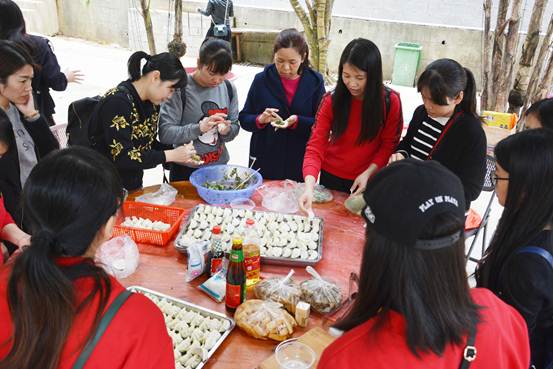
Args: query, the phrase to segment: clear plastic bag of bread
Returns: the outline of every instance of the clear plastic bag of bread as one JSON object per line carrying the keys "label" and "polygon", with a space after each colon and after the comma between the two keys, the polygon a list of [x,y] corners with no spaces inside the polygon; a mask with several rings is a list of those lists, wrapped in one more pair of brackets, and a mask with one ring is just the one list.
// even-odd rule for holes
{"label": "clear plastic bag of bread", "polygon": [[272,339],[278,341],[283,341],[290,337],[294,333],[294,328],[297,324],[295,320],[287,311],[283,309],[282,304],[268,300],[267,301],[256,299],[248,300],[241,304],[237,309],[234,316],[237,325],[249,335],[255,338],[262,339]]}
{"label": "clear plastic bag of bread", "polygon": [[303,297],[303,300],[310,304],[312,309],[320,313],[325,314],[333,312],[341,306],[342,302],[342,293],[339,287],[334,283],[324,279],[317,273],[315,269],[308,265],[305,270],[314,278],[303,281],[300,285]]}
{"label": "clear plastic bag of bread", "polygon": [[272,278],[263,280],[254,286],[254,292],[256,297],[263,300],[271,300],[282,304],[286,310],[293,314],[295,313],[295,308],[297,304],[301,299],[302,293],[298,284],[296,284],[292,278],[294,272],[293,268],[285,278]]}

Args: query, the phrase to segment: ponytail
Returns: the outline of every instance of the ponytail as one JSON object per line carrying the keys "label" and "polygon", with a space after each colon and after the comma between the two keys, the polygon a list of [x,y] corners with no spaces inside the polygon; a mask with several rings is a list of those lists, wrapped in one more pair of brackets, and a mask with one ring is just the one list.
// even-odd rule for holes
{"label": "ponytail", "polygon": [[[8,342],[0,342],[9,348],[7,355],[0,363],[0,369],[25,368],[57,369],[62,351],[76,316],[83,308],[89,307],[97,297],[98,303],[90,331],[84,332],[83,347],[96,330],[111,293],[110,279],[103,269],[95,265],[92,259],[84,257],[101,229],[116,212],[123,199],[122,187],[116,169],[108,159],[89,149],[81,147],[73,147],[53,153],[41,161],[33,168],[23,190],[23,214],[32,234],[31,243],[14,262],[8,281],[8,304],[13,325],[13,334]],[[87,278],[92,281],[90,290],[78,291],[86,294],[84,299],[77,302],[74,281],[79,278]]]}
{"label": "ponytail", "polygon": [[13,344],[8,354],[0,364],[0,369],[17,368],[35,368],[56,369],[59,364],[59,358],[72,324],[75,312],[73,305],[74,296],[72,283],[61,271],[55,263],[54,258],[57,241],[50,233],[41,231],[32,237],[31,246],[25,249],[15,261],[8,285],[8,297],[14,332]]}
{"label": "ponytail", "polygon": [[152,59],[150,55],[143,51],[137,51],[131,55],[128,61],[128,71],[129,77],[131,81],[135,81],[139,79],[142,75],[140,66],[142,58],[148,60]]}
{"label": "ponytail", "polygon": [[[134,82],[150,72],[157,70],[160,74],[161,81],[176,80],[178,81],[172,86],[175,88],[182,88],[186,86],[187,80],[186,72],[178,57],[170,53],[166,52],[151,56],[143,51],[137,51],[131,55],[128,61],[128,71],[130,80]],[[141,59],[147,60],[144,66],[140,70]]]}
{"label": "ponytail", "polygon": [[460,105],[461,108],[465,113],[477,116],[476,107],[477,106],[476,99],[476,84],[475,79],[473,73],[469,69],[465,67],[464,69],[466,74],[466,86],[464,90],[464,95]]}

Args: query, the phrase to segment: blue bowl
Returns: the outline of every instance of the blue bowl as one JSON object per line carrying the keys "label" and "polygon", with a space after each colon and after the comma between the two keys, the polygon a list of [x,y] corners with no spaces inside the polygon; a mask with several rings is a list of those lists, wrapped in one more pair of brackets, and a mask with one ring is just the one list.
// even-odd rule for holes
{"label": "blue bowl", "polygon": [[[194,171],[190,177],[190,181],[197,190],[200,197],[208,203],[213,205],[218,204],[228,204],[232,201],[239,198],[250,198],[258,187],[262,184],[263,180],[261,174],[252,169],[246,167],[235,165],[213,165],[200,168]],[[215,190],[204,187],[203,184],[207,181],[211,182],[214,181],[218,182],[223,180],[224,175],[232,170],[233,168],[237,168],[239,176],[244,179],[252,175],[251,182],[247,188],[236,190]]]}

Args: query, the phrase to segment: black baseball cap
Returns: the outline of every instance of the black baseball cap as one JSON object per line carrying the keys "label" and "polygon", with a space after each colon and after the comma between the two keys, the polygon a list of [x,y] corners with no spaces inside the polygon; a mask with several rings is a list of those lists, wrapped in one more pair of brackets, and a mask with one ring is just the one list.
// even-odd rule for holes
{"label": "black baseball cap", "polygon": [[458,177],[438,162],[434,161],[422,161],[412,158],[408,158],[391,164],[377,173],[369,182],[363,196],[366,204],[362,214],[367,222],[367,226],[372,228],[380,235],[399,244],[427,250],[437,249],[449,246],[460,239],[462,231],[448,236],[430,240],[422,240],[418,238],[429,221],[436,216],[445,213],[450,213],[457,217],[464,222],[465,212],[465,199],[463,186]]}

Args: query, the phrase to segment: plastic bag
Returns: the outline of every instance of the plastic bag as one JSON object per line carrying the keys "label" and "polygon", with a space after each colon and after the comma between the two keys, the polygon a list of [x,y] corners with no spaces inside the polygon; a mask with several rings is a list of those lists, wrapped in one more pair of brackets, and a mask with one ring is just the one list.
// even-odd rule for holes
{"label": "plastic bag", "polygon": [[293,281],[292,276],[294,272],[293,268],[285,278],[272,278],[263,280],[256,284],[254,288],[255,297],[265,300],[270,300],[281,303],[288,311],[294,314],[297,303],[301,300],[301,288]]}
{"label": "plastic bag", "polygon": [[255,338],[261,339],[265,339],[269,338],[278,341],[282,341],[288,338],[293,334],[294,328],[297,324],[293,317],[283,309],[281,304],[271,301],[254,300],[248,300],[239,306],[236,311],[234,317],[237,325],[249,335]]}
{"label": "plastic bag", "polygon": [[207,264],[210,249],[208,241],[196,241],[187,248],[187,252],[188,256],[187,261],[187,272],[185,277],[185,281],[189,282],[206,272],[208,263]]}
{"label": "plastic bag", "polygon": [[362,194],[357,194],[359,195],[352,195],[347,198],[344,203],[345,208],[352,213],[357,215],[361,215],[361,213],[365,207],[366,205],[365,201]]}
{"label": "plastic bag", "polygon": [[136,269],[139,263],[139,252],[136,244],[130,236],[126,235],[121,235],[123,236],[116,237],[102,244],[98,249],[95,256],[96,263],[102,266],[107,273],[119,279],[125,278],[131,275]]}
{"label": "plastic bag", "polygon": [[257,190],[260,194],[262,198],[262,206],[271,211],[282,213],[296,213],[298,210],[298,203],[295,191],[297,184],[296,182],[289,180],[279,182],[275,182],[259,187]]}
{"label": "plastic bag", "polygon": [[226,280],[225,271],[222,270],[218,272],[199,286],[198,288],[207,294],[212,298],[218,302],[222,302],[225,297],[226,293]]}
{"label": "plastic bag", "polygon": [[156,192],[143,194],[143,195],[136,197],[135,201],[153,204],[158,205],[169,206],[175,201],[178,191],[168,183],[162,183],[160,187]]}
{"label": "plastic bag", "polygon": [[301,283],[300,286],[304,300],[311,305],[314,310],[320,313],[326,314],[334,311],[341,305],[342,299],[342,292],[336,284],[322,278],[311,266],[307,266],[306,271],[313,276],[313,279],[306,280]]}
{"label": "plastic bag", "polygon": [[[329,202],[333,200],[333,196],[332,192],[322,185],[316,184],[314,188],[313,195],[313,203],[325,203]],[[296,187],[296,195],[298,199],[304,193],[305,189],[305,183],[298,183]]]}

